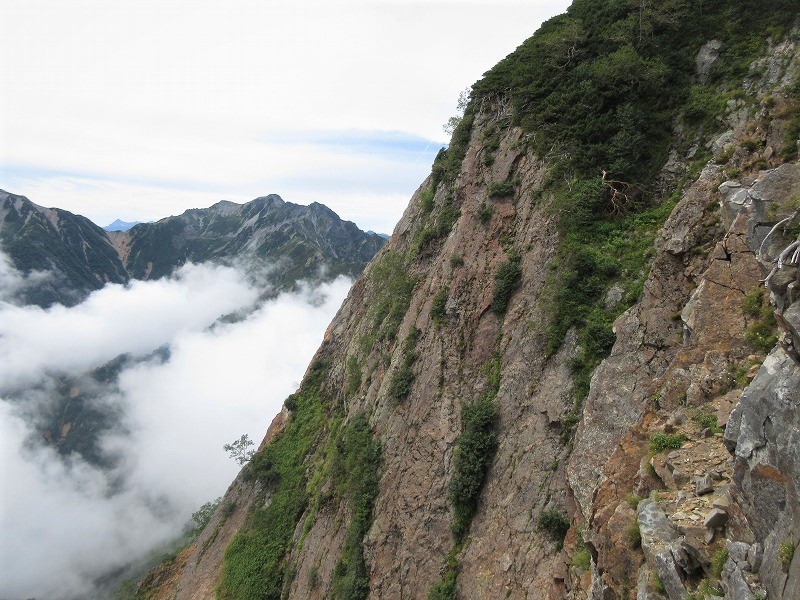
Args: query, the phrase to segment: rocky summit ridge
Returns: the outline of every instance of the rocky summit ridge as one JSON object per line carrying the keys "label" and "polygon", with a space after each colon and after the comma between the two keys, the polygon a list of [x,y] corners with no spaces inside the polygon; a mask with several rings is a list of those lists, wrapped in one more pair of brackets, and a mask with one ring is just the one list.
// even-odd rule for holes
{"label": "rocky summit ridge", "polygon": [[288,397],[254,457],[236,478],[200,537],[142,581],[136,595],[147,598],[479,598],[677,600],[688,598],[793,599],[800,597],[798,453],[800,315],[797,242],[800,207],[800,34],[796,2],[777,2],[767,11],[743,0],[723,4],[576,0],[565,15],[554,18],[473,86],[467,110],[386,244],[354,284],[296,393]]}
{"label": "rocky summit ridge", "polygon": [[362,232],[354,223],[342,220],[330,209],[318,203],[303,206],[286,202],[277,195],[261,197],[244,204],[222,201],[208,208],[188,210],[181,215],[168,217],[152,223],[138,223],[127,229],[105,231],[84,217],[62,209],[38,206],[25,197],[0,191],[0,247],[10,258],[14,266],[26,276],[30,284],[18,291],[19,301],[44,306],[59,303],[72,306],[107,283],[125,283],[132,279],[155,279],[167,276],[187,262],[236,262],[244,268],[267,267],[271,293],[294,288],[300,280],[329,281],[340,275],[355,277],[385,241],[378,234]]}

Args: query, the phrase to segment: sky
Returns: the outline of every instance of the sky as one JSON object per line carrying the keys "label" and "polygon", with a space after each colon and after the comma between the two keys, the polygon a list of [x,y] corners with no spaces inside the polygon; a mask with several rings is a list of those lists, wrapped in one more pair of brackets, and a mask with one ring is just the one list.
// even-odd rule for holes
{"label": "sky", "polygon": [[[263,285],[233,266],[187,264],[168,279],[137,281],[127,286],[109,284],[73,308],[20,306],[0,300],[0,482],[0,598],[19,600],[32,597],[55,600],[92,597],[93,583],[100,576],[151,554],[154,549],[175,539],[200,505],[222,495],[241,467],[223,451],[223,445],[247,434],[257,445],[286,397],[295,391],[330,322],[353,282],[345,278],[258,304]],[[58,399],[51,391],[64,376],[92,400],[96,408],[119,416],[111,427],[102,431],[101,451],[117,460],[111,471],[96,466],[75,453],[61,458],[35,431],[36,420]],[[131,356],[116,379],[103,385],[87,375],[89,371],[126,352]],[[27,282],[0,252],[0,299]],[[237,311],[247,315],[241,322],[218,322],[220,316]],[[171,350],[166,361],[152,352],[166,345]]]}
{"label": "sky", "polygon": [[567,0],[225,0],[69,0],[0,0],[0,74],[6,91],[0,96],[0,187],[45,206],[57,206],[88,217],[102,226],[118,218],[128,221],[154,220],[226,199],[241,203],[273,192],[298,205],[319,201],[364,229],[390,233],[415,189],[426,177],[435,154],[447,140],[441,126],[455,114],[459,93],[531,35],[543,20],[566,10]]}

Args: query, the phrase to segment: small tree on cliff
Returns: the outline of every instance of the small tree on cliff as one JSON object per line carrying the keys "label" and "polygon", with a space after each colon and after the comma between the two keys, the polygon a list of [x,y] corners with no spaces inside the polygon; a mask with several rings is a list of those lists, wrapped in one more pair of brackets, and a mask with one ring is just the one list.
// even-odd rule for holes
{"label": "small tree on cliff", "polygon": [[254,444],[247,434],[243,434],[239,439],[229,444],[225,444],[223,448],[229,455],[233,459],[241,466],[242,466],[249,462],[254,454],[254,450],[250,449]]}

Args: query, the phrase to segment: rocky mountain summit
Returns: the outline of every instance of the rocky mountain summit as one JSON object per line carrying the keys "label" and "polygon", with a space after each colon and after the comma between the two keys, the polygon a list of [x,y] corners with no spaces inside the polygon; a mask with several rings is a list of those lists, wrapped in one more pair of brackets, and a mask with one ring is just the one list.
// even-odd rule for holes
{"label": "rocky mountain summit", "polygon": [[236,478],[200,538],[141,582],[137,595],[149,598],[504,598],[682,600],[686,598],[800,598],[798,450],[798,230],[800,207],[800,30],[795,2],[777,2],[766,12],[744,2],[710,5],[575,1],[566,14],[553,19],[474,85],[467,111],[393,233],[351,290],[297,392],[288,397],[254,457]]}
{"label": "rocky mountain summit", "polygon": [[237,262],[243,267],[268,266],[267,280],[276,291],[293,288],[299,280],[329,281],[342,274],[355,277],[385,242],[379,235],[364,232],[351,222],[341,220],[333,211],[318,203],[302,206],[286,202],[275,194],[242,204],[224,201],[205,209],[196,209],[152,223],[140,223],[127,230],[105,231],[84,217],[56,208],[44,208],[21,196],[0,191],[0,242],[16,268],[29,277],[30,285],[19,291],[20,301],[45,307],[57,302],[70,306],[80,302],[90,292],[108,283],[125,283],[132,279],[155,279],[166,276],[187,262]]}

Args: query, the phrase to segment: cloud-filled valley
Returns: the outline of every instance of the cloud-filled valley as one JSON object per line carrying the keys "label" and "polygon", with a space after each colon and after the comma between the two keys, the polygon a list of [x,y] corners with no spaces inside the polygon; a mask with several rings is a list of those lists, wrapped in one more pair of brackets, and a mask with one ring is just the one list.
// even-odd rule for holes
{"label": "cloud-filled valley", "polygon": [[[90,597],[94,580],[173,540],[200,505],[222,494],[240,467],[222,451],[222,445],[246,433],[257,443],[286,396],[294,391],[326,328],[352,284],[346,279],[261,301],[262,288],[240,270],[225,265],[186,265],[170,279],[106,286],[73,308],[18,306],[0,301],[0,477],[5,483],[0,494],[0,597],[10,600],[35,596],[41,599]],[[99,452],[110,459],[104,467],[74,451],[61,453],[42,436],[42,415],[58,412],[62,399],[52,392],[61,385],[64,398],[82,396],[93,411],[113,417],[94,431]],[[93,371],[122,355],[111,375],[101,378]],[[19,277],[5,268],[0,282],[19,286]],[[50,437],[56,441],[66,431],[53,431]],[[237,319],[219,319],[235,312]]]}

